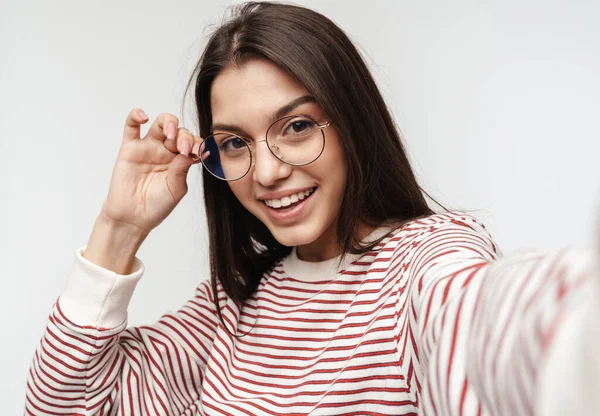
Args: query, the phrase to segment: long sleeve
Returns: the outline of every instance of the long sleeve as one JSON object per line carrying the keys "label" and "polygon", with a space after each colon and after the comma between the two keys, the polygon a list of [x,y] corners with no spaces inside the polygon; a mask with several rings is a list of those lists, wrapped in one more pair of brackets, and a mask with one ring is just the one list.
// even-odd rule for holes
{"label": "long sleeve", "polygon": [[151,414],[155,415],[192,414],[198,404],[207,360],[215,335],[217,319],[210,287],[207,280],[199,285],[194,296],[178,312],[165,314],[155,325],[127,328],[127,307],[135,287],[144,272],[144,264],[137,258],[131,275],[120,275],[96,265],[82,256],[85,246],[76,250],[76,256],[66,289],[54,305],[46,328],[30,368],[26,398],[26,415],[94,415],[123,414],[132,415]]}
{"label": "long sleeve", "polygon": [[[599,414],[598,401],[588,400],[582,405],[590,379],[597,383],[600,366],[590,350],[598,345],[598,330],[592,336],[586,335],[586,322],[591,322],[590,311],[596,309],[600,301],[595,253],[590,250],[521,250],[502,256],[482,224],[468,214],[459,218],[453,215],[434,225],[417,244],[413,256],[411,306],[416,312],[419,359],[423,373],[420,413],[424,415],[559,415],[548,411],[565,405],[570,399],[592,413],[576,414]],[[580,364],[579,371],[563,364],[565,360]],[[569,339],[578,339],[576,344],[569,343]],[[561,379],[550,383],[548,378]]]}

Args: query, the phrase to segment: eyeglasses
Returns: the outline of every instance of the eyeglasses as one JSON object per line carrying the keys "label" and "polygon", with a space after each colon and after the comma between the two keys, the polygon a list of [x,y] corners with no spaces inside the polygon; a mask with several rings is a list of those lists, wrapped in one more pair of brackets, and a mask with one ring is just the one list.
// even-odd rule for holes
{"label": "eyeglasses", "polygon": [[[228,133],[218,133],[207,136],[200,145],[203,153],[208,151],[209,155],[202,162],[203,166],[214,176],[221,180],[232,181],[241,179],[248,173],[255,162],[254,154],[252,149],[257,143],[265,141],[271,153],[281,162],[294,166],[302,166],[310,164],[319,158],[325,148],[325,138],[324,129],[331,125],[330,121],[320,124],[310,117],[305,115],[284,116],[274,121],[267,130],[265,140],[254,141]],[[197,161],[200,157],[193,159]]]}

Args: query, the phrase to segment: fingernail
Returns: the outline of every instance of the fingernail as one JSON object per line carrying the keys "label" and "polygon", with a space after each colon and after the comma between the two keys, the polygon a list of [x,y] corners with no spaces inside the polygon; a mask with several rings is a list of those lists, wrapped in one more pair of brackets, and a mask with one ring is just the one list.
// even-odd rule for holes
{"label": "fingernail", "polygon": [[149,118],[143,110],[140,110],[139,112],[138,110],[138,114],[141,119],[145,121],[149,119]]}
{"label": "fingernail", "polygon": [[181,145],[181,151],[180,153],[186,156],[188,156],[190,151],[190,145],[189,141],[185,140]]}
{"label": "fingernail", "polygon": [[192,149],[192,153],[194,153],[196,155],[200,154],[199,153],[199,151],[200,143],[197,142],[193,145]]}
{"label": "fingernail", "polygon": [[167,139],[169,139],[173,140],[175,137],[176,132],[175,131],[175,127],[174,123],[170,122],[167,127]]}

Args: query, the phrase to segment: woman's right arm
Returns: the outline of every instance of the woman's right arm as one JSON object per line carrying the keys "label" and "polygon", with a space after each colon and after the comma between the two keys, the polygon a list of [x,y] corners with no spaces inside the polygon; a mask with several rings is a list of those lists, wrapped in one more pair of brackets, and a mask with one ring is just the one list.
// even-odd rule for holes
{"label": "woman's right arm", "polygon": [[190,157],[190,151],[203,157],[200,147],[202,139],[179,125],[177,117],[167,113],[159,114],[142,140],[139,128],[150,119],[141,109],[133,109],[126,118],[122,143],[112,175],[108,194],[86,247],[77,250],[74,265],[66,289],[56,302],[30,369],[27,389],[26,414],[83,415],[98,415],[111,414],[118,409],[120,414],[134,415],[147,414],[160,415],[181,414],[195,406],[199,398],[206,362],[215,334],[216,322],[214,304],[208,281],[199,286],[194,297],[177,312],[166,314],[154,325],[127,329],[127,308],[134,289],[144,272],[144,266],[135,254],[148,234],[164,220],[187,193],[187,174],[191,166],[201,160]]}
{"label": "woman's right arm", "polygon": [[[52,414],[105,415],[119,408],[119,414],[136,415],[144,414],[163,415],[180,414],[198,405],[207,360],[218,322],[209,281],[204,281],[197,289],[194,297],[175,313],[165,314],[155,325],[127,328],[127,307],[135,286],[144,273],[144,264],[134,255],[130,258],[125,254],[141,243],[126,231],[113,229],[98,219],[87,247],[76,249],[76,257],[66,289],[56,302],[31,366],[27,386],[26,409],[29,415]],[[115,270],[130,268],[126,275]],[[95,247],[102,247],[101,251],[95,251]]]}

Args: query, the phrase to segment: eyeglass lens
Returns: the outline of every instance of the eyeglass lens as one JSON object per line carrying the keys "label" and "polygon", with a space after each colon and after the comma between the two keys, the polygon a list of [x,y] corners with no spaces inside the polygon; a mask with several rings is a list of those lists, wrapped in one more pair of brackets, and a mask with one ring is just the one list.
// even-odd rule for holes
{"label": "eyeglass lens", "polygon": [[[318,158],[323,151],[325,138],[322,130],[315,121],[306,116],[289,116],[274,122],[268,129],[266,138],[269,148],[274,156],[285,163],[296,166],[309,164]],[[250,144],[247,140],[235,135],[227,133],[217,133],[206,138],[204,151],[210,151],[209,156],[201,162],[209,172],[220,179],[230,181],[239,179],[246,175],[252,165],[252,154]]]}

